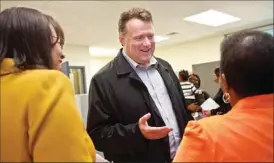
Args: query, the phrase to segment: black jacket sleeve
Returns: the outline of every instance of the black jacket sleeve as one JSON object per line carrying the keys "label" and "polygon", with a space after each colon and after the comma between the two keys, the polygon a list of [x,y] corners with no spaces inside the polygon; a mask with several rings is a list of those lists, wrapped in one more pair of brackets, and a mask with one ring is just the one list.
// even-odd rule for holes
{"label": "black jacket sleeve", "polygon": [[202,94],[195,94],[195,99],[197,100],[195,100],[200,107],[210,96],[206,91],[202,90]]}
{"label": "black jacket sleeve", "polygon": [[220,107],[216,109],[211,110],[211,115],[218,115],[216,114],[221,112],[221,106],[223,102],[222,99],[223,92],[222,91],[220,87],[218,91],[216,94],[213,99],[214,99],[215,102],[220,105]]}
{"label": "black jacket sleeve", "polygon": [[172,66],[167,62],[166,62],[170,70],[171,76],[174,81],[175,84],[181,96],[184,107],[184,112],[185,112],[188,119],[189,120],[193,120],[193,118],[191,114],[191,110],[190,112],[187,108],[188,105],[192,103],[193,102],[189,102],[186,100],[185,99],[182,89],[180,85],[180,83],[178,78],[173,70]]}
{"label": "black jacket sleeve", "polygon": [[107,86],[106,82],[102,80],[98,80],[98,76],[93,78],[90,85],[89,96],[89,108],[87,122],[87,131],[92,139],[97,150],[101,151],[105,153],[110,153],[113,155],[120,155],[139,152],[144,152],[147,148],[147,139],[144,138],[140,131],[138,126],[138,122],[132,124],[124,125],[120,123],[117,123],[117,117],[115,114],[115,102],[114,97],[111,92],[110,86]]}

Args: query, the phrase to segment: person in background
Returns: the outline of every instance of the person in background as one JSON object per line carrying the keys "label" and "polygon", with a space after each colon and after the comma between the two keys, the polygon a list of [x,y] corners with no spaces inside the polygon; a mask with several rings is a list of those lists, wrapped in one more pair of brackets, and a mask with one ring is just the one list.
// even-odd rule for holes
{"label": "person in background", "polygon": [[188,80],[188,81],[194,85],[196,89],[200,89],[201,82],[200,78],[197,74],[193,73],[189,75]]}
{"label": "person in background", "polygon": [[179,81],[170,64],[160,58],[154,57],[155,43],[153,22],[151,13],[147,10],[142,8],[133,8],[122,13],[118,25],[120,42],[123,47],[116,57],[94,75],[91,81],[89,93],[89,107],[87,125],[87,130],[95,145],[96,149],[103,152],[107,160],[117,162],[171,162],[175,154],[182,137],[185,127],[189,120],[193,119],[187,110],[184,101],[184,97],[180,87]]}
{"label": "person in background", "polygon": [[37,10],[23,7],[13,7],[1,11],[0,16],[0,77],[1,87],[0,91],[1,125],[1,143],[0,158],[1,162],[95,162],[95,149],[91,140],[86,132],[79,113],[77,110],[72,86],[68,78],[62,72],[54,70],[59,66],[56,67],[53,52],[61,49],[60,39],[53,27],[44,14]]}
{"label": "person in background", "polygon": [[[205,91],[200,89],[201,83],[200,77],[196,74],[194,73],[190,75],[188,79],[190,83],[192,83],[196,88],[198,90],[203,93],[197,94],[195,94],[195,101],[198,106],[200,106],[211,96]],[[194,117],[195,120],[199,120],[203,118],[202,108],[199,108],[195,114]]]}
{"label": "person in background", "polygon": [[179,72],[179,77],[180,85],[184,95],[187,106],[188,106],[187,109],[192,112],[192,115],[194,119],[196,119],[198,115],[197,112],[200,111],[200,107],[198,105],[196,101],[195,96],[202,93],[202,91],[198,90],[192,83],[188,81],[189,75],[188,71],[187,70],[183,70]]}
{"label": "person in background", "polygon": [[267,33],[256,31],[241,31],[225,38],[221,45],[220,78],[221,87],[224,93],[228,93],[230,97],[230,102],[232,106],[232,110],[226,114],[222,115],[218,115],[203,119],[199,121],[190,121],[185,131],[184,137],[174,159],[174,162],[274,162],[273,131],[273,99],[273,89],[274,53],[273,36]]}
{"label": "person in background", "polygon": [[[210,111],[205,112],[206,115],[208,116],[217,115],[221,115],[226,113],[231,110],[231,106],[228,99],[227,94],[224,94],[221,88],[220,87],[217,93],[213,98],[213,99],[220,107],[216,109],[214,109]],[[220,68],[218,67],[214,69],[214,81],[219,84],[220,78]]]}
{"label": "person in background", "polygon": [[203,93],[199,94],[196,94],[195,98],[198,105],[200,105],[210,97],[210,96],[206,91],[201,89],[200,86],[201,88],[201,80],[199,76],[200,75],[198,75],[194,73],[190,75],[188,79],[190,83],[192,83],[196,88],[197,89]]}
{"label": "person in background", "polygon": [[187,70],[183,70],[179,72],[179,76],[180,84],[182,90],[186,101],[186,103],[195,103],[195,96],[196,94],[200,94],[203,92],[201,91],[194,86],[194,84],[188,81],[189,77],[189,74]]}

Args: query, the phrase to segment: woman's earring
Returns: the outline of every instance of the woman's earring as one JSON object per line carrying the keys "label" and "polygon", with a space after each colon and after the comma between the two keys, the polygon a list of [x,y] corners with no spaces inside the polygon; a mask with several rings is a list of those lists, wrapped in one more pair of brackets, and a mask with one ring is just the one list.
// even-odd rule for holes
{"label": "woman's earring", "polygon": [[230,101],[230,97],[229,93],[224,93],[223,95],[223,99],[224,103],[229,103]]}

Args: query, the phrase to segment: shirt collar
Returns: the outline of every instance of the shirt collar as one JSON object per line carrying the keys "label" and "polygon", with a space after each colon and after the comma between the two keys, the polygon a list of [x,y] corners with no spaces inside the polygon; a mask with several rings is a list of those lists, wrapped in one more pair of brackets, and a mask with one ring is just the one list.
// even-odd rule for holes
{"label": "shirt collar", "polygon": [[[145,67],[141,65],[136,62],[128,56],[124,49],[123,48],[122,53],[123,55],[129,63],[134,70],[139,67],[140,67],[144,68]],[[155,57],[153,55],[150,60],[150,63],[148,67],[158,66],[157,65],[158,63]]]}
{"label": "shirt collar", "polygon": [[274,99],[273,94],[266,94],[264,95],[258,95],[244,98],[238,101],[234,107],[231,109],[250,109],[255,108],[253,109],[260,108],[272,108],[273,110],[273,101]]}
{"label": "shirt collar", "polygon": [[4,58],[0,63],[0,76],[9,75],[9,74],[22,72],[23,70],[38,69],[48,69],[44,66],[38,65],[33,66],[29,66],[28,68],[21,67],[21,68],[16,67],[15,60],[11,58]]}

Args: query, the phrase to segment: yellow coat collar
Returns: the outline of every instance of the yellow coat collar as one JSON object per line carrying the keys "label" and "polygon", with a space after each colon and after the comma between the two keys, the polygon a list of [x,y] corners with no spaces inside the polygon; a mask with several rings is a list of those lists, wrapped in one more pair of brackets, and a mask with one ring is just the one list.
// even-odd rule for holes
{"label": "yellow coat collar", "polygon": [[3,76],[1,75],[6,75],[12,73],[20,71],[16,66],[15,68],[15,63],[13,59],[9,58],[5,58],[5,60],[4,58],[0,64],[0,75]]}

